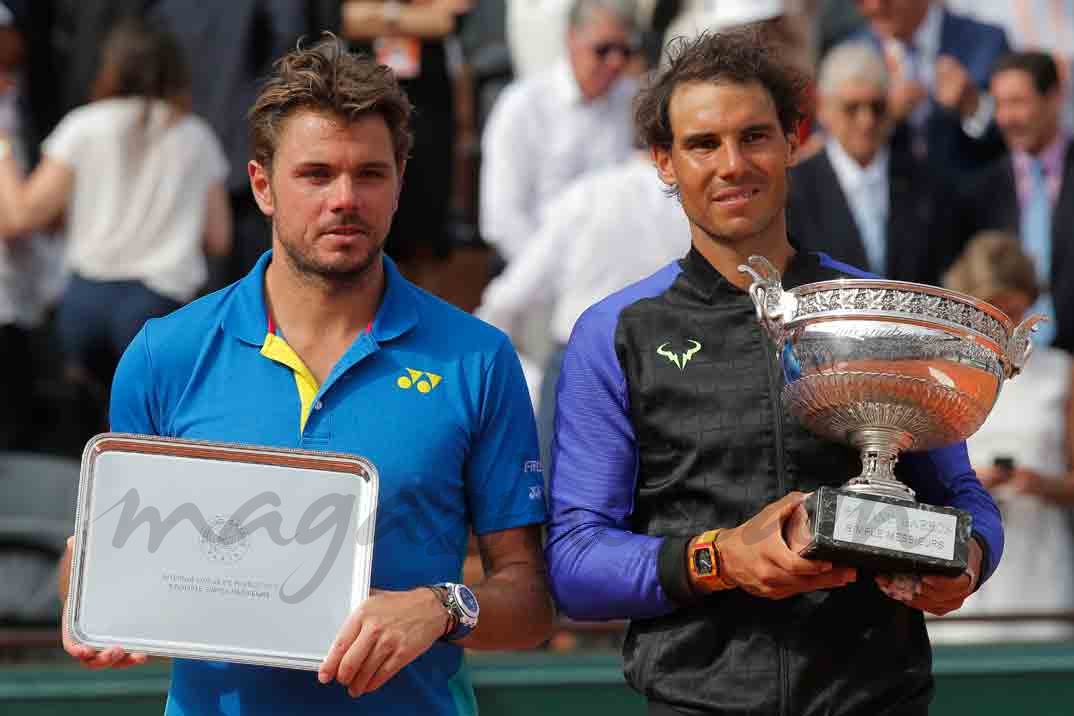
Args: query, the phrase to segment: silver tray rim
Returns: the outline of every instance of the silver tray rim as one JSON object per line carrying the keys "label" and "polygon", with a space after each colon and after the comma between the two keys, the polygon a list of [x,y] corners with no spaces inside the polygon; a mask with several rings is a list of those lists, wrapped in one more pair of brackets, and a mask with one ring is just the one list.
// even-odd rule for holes
{"label": "silver tray rim", "polygon": [[193,643],[165,642],[153,640],[108,640],[92,638],[83,631],[79,620],[83,562],[82,554],[86,539],[85,517],[91,492],[93,458],[106,451],[107,443],[119,441],[159,447],[217,451],[237,456],[254,454],[262,456],[309,460],[308,468],[317,469],[317,462],[345,463],[355,466],[355,478],[369,482],[372,496],[369,518],[360,524],[357,538],[367,545],[368,556],[359,567],[352,588],[350,608],[354,608],[368,597],[371,587],[372,560],[379,495],[379,472],[372,461],[356,454],[214,441],[106,431],[91,438],[84,448],[81,463],[70,579],[62,619],[62,629],[67,638],[74,643],[98,649],[121,646],[128,651],[163,657],[207,660],[314,671],[318,670],[323,659],[289,655],[284,652],[270,652],[245,649],[223,650]]}

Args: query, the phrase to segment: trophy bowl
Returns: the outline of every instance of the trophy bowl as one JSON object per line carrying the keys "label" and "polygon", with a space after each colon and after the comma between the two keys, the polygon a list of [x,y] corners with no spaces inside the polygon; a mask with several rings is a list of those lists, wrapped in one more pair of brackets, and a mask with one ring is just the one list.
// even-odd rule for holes
{"label": "trophy bowl", "polygon": [[966,544],[970,535],[969,515],[957,509],[917,504],[913,491],[895,477],[894,468],[900,452],[928,450],[963,440],[978,430],[993,407],[1004,380],[1018,375],[1032,351],[1030,336],[1042,316],[1030,316],[1017,326],[998,308],[967,295],[928,285],[878,279],[840,279],[808,284],[784,291],[778,270],[764,257],[753,256],[739,270],[753,277],[749,291],[761,325],[776,346],[785,380],[782,396],[786,410],[819,437],[854,445],[861,453],[863,472],[838,489],[821,488],[807,500],[814,540],[802,554],[889,569],[957,573],[965,568]]}

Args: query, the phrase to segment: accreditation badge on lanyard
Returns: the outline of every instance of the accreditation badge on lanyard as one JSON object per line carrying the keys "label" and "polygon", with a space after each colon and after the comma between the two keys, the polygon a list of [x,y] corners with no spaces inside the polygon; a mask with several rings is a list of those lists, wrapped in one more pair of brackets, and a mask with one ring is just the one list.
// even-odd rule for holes
{"label": "accreditation badge on lanyard", "polygon": [[381,37],[375,39],[373,45],[376,61],[391,68],[398,79],[409,80],[417,78],[421,73],[421,45],[419,39],[411,37]]}

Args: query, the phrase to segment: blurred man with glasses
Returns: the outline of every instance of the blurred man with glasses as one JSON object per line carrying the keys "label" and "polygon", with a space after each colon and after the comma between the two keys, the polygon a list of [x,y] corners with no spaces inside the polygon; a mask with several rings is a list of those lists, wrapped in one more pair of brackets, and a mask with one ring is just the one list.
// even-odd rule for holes
{"label": "blurred man with glasses", "polygon": [[521,252],[541,224],[543,209],[572,181],[584,173],[629,159],[632,153],[631,104],[637,85],[627,71],[640,50],[634,0],[574,0],[569,14],[566,38],[567,60],[506,87],[489,117],[482,140],[481,205],[480,221],[482,234],[508,262]]}
{"label": "blurred man with glasses", "polygon": [[792,238],[804,249],[825,252],[833,258],[889,278],[933,284],[956,257],[964,241],[958,226],[959,212],[951,210],[950,199],[953,192],[920,161],[891,143],[894,122],[888,100],[890,80],[883,56],[870,45],[860,42],[839,46],[827,55],[818,73],[817,117],[829,133],[825,148],[793,169],[787,216],[794,231]]}

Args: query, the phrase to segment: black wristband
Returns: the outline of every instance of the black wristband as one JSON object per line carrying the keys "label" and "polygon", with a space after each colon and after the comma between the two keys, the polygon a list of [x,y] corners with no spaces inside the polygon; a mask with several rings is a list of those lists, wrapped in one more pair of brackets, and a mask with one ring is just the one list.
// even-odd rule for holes
{"label": "black wristband", "polygon": [[665,537],[661,545],[658,556],[658,579],[664,591],[672,601],[680,605],[688,605],[698,602],[699,598],[692,588],[687,567],[687,550],[692,537]]}

